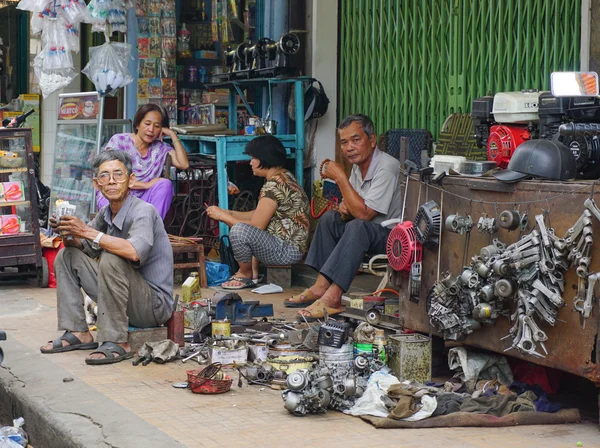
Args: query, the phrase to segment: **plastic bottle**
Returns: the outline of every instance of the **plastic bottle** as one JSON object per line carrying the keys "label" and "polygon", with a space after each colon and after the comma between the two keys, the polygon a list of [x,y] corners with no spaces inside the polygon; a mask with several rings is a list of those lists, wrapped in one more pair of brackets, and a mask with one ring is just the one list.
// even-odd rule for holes
{"label": "plastic bottle", "polygon": [[380,329],[376,329],[375,333],[375,337],[373,345],[375,347],[377,347],[380,361],[387,365],[387,355],[385,347],[387,342],[385,336],[384,330]]}
{"label": "plastic bottle", "polygon": [[197,272],[192,272],[182,285],[182,301],[187,304],[193,300],[195,295],[201,295],[200,285]]}

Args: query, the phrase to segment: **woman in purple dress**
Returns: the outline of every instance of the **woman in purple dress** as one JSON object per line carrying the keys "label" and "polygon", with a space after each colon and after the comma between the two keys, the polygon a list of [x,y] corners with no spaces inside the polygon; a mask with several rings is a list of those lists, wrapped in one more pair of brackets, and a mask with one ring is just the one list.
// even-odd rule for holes
{"label": "woman in purple dress", "polygon": [[[131,189],[131,194],[155,206],[159,214],[163,220],[169,209],[174,192],[171,180],[160,177],[163,171],[167,154],[171,156],[173,166],[180,169],[187,169],[189,165],[187,154],[175,132],[163,125],[169,122],[162,108],[155,104],[149,103],[140,107],[134,117],[133,128],[135,133],[115,134],[106,145],[105,149],[121,150],[127,152],[132,158],[135,181]],[[98,210],[109,202],[97,191],[97,197]],[[169,136],[174,147],[162,141],[163,136]]]}

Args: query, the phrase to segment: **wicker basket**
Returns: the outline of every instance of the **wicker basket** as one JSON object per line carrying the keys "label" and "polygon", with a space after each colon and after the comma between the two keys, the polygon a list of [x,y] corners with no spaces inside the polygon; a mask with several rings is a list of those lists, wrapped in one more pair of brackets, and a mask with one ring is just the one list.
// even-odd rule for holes
{"label": "wicker basket", "polygon": [[188,370],[187,373],[189,387],[193,393],[206,394],[216,394],[228,392],[230,390],[233,380],[230,376],[225,376],[224,379],[216,379],[212,378],[221,370],[221,365],[217,363],[208,366],[201,370]]}

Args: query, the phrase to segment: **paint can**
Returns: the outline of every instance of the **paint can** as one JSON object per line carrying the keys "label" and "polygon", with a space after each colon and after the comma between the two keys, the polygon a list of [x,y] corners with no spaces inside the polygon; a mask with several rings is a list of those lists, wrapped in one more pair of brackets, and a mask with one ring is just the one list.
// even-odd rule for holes
{"label": "paint can", "polygon": [[229,337],[231,334],[231,322],[229,321],[213,321],[211,327],[212,336],[220,335]]}

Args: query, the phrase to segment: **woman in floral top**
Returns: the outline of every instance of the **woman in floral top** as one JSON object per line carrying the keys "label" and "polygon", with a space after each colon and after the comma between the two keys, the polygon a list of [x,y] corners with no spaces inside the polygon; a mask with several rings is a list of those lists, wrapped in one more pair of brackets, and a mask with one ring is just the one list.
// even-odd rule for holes
{"label": "woman in floral top", "polygon": [[292,174],[283,167],[286,157],[286,151],[280,140],[269,135],[258,137],[249,142],[245,152],[252,157],[250,163],[254,176],[265,177],[265,182],[261,190],[256,210],[245,212],[224,210],[216,206],[207,207],[207,213],[212,218],[225,223],[231,227],[229,237],[232,249],[240,268],[229,280],[221,285],[224,289],[241,289],[255,285],[252,277],[258,277],[257,265],[252,266],[253,257],[268,265],[290,265],[300,261],[307,248],[309,229],[309,204],[307,196]]}

